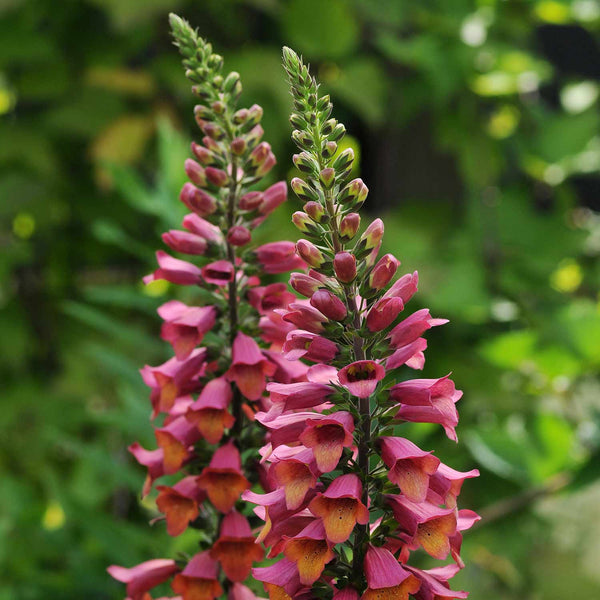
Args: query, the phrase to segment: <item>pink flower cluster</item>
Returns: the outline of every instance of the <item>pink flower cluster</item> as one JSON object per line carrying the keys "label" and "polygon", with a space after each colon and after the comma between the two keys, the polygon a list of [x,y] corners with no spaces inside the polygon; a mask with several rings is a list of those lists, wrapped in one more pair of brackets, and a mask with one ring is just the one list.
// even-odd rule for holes
{"label": "pink flower cluster", "polygon": [[[248,577],[253,563],[262,559],[265,551],[255,541],[240,495],[259,481],[265,474],[257,459],[263,431],[254,424],[255,412],[270,408],[264,396],[267,382],[290,384],[303,378],[307,366],[282,359],[280,350],[290,326],[278,314],[294,297],[283,283],[261,286],[257,273],[280,273],[303,266],[291,242],[274,242],[249,250],[253,230],[288,196],[285,182],[278,182],[261,192],[247,189],[265,176],[276,161],[267,142],[262,141],[261,110],[259,106],[233,111],[240,90],[239,75],[231,74],[224,79],[219,73],[220,58],[179,19],[173,24],[178,44],[203,65],[213,66],[214,78],[203,76],[196,92],[203,103],[196,107],[196,120],[204,135],[201,144],[191,143],[195,160],[189,158],[184,165],[190,181],[184,185],[179,198],[191,212],[183,218],[183,229],[167,231],[162,238],[170,250],[193,257],[184,261],[162,251],[157,252],[158,267],[144,282],[162,279],[178,285],[202,288],[211,302],[191,306],[177,300],[168,301],[157,309],[163,323],[160,336],[172,346],[175,355],[160,366],[145,366],[140,372],[150,391],[152,418],[163,417],[154,430],[157,447],[150,451],[135,443],[129,448],[136,460],[148,469],[143,495],[150,493],[155,480],[165,475],[179,475],[175,485],[158,485],[156,503],[170,536],[180,536],[190,525],[202,528],[212,542],[200,544],[200,551],[185,564],[166,559],[151,560],[129,569],[113,565],[107,570],[116,579],[127,584],[127,596],[132,600],[150,600],[149,590],[172,577],[172,588],[183,600],[210,599],[223,594],[223,585],[235,599],[246,599],[253,594],[240,583]],[[177,27],[184,27],[187,38],[178,37]]]}

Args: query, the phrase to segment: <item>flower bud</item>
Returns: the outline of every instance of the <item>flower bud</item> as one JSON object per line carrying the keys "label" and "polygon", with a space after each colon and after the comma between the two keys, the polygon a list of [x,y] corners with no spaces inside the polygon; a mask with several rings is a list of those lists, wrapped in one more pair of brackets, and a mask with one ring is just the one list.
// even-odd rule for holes
{"label": "flower bud", "polygon": [[360,178],[357,178],[348,183],[340,192],[338,196],[338,202],[346,204],[350,204],[357,208],[359,208],[364,202],[368,194],[368,188]]}
{"label": "flower bud", "polygon": [[356,260],[354,256],[348,252],[338,252],[335,256],[333,263],[335,273],[339,280],[344,283],[351,283],[355,278],[357,273]]}
{"label": "flower bud", "polygon": [[307,173],[314,173],[318,171],[319,167],[318,163],[311,155],[304,151],[293,155],[293,161],[295,166],[301,171]]}
{"label": "flower bud", "polygon": [[292,113],[289,119],[291,124],[295,129],[300,130],[304,130],[308,128],[308,123],[301,114],[296,113]]}
{"label": "flower bud", "polygon": [[321,282],[307,274],[303,273],[292,273],[290,276],[290,284],[296,292],[308,298],[310,298],[321,286]]}
{"label": "flower bud", "polygon": [[210,183],[217,187],[223,187],[228,184],[229,178],[226,172],[220,169],[209,166],[205,170],[206,178]]}
{"label": "flower bud", "polygon": [[222,149],[219,143],[214,139],[209,136],[205,136],[201,139],[204,146],[210,150],[217,156],[221,154]]}
{"label": "flower bud", "polygon": [[328,290],[322,289],[318,289],[312,296],[310,300],[310,304],[328,318],[335,321],[341,321],[345,319],[347,315],[347,310],[345,304],[334,294]]}
{"label": "flower bud", "polygon": [[202,187],[206,186],[207,182],[207,179],[204,168],[192,159],[186,159],[184,165],[185,170],[186,174],[191,181],[196,185]]}
{"label": "flower bud", "polygon": [[318,98],[317,103],[317,109],[320,113],[321,112],[325,111],[328,107],[330,103],[330,96],[326,94]]}
{"label": "flower bud", "polygon": [[324,122],[321,128],[321,134],[325,136],[329,136],[337,125],[337,120],[332,118]]}
{"label": "flower bud", "polygon": [[251,129],[246,136],[246,141],[248,148],[254,148],[260,141],[264,135],[264,131],[261,125],[257,125]]}
{"label": "flower bud", "polygon": [[231,245],[239,247],[245,245],[251,241],[251,233],[246,227],[242,226],[234,226],[229,229],[227,235],[227,240]]}
{"label": "flower bud", "polygon": [[276,159],[274,154],[270,150],[266,158],[258,168],[255,173],[256,177],[264,177],[273,167],[276,163]]}
{"label": "flower bud", "polygon": [[230,144],[231,151],[237,156],[241,156],[246,150],[247,146],[246,140],[242,137],[236,137]]}
{"label": "flower bud", "polygon": [[299,130],[293,130],[291,136],[294,142],[302,149],[309,149],[312,147],[313,139],[307,132]]}
{"label": "flower bud", "polygon": [[237,85],[240,80],[240,76],[238,72],[233,71],[228,74],[223,83],[223,88],[225,92],[230,93],[235,90]]}
{"label": "flower bud", "polygon": [[334,186],[335,180],[335,170],[332,168],[327,168],[322,170],[319,174],[319,180],[321,184],[325,189],[329,189]]}
{"label": "flower bud", "polygon": [[192,255],[201,255],[205,254],[208,245],[205,239],[190,232],[177,230],[171,230],[162,234],[162,238],[165,244],[175,251]]}
{"label": "flower bud", "polygon": [[369,285],[372,290],[382,290],[391,281],[400,263],[393,255],[388,253],[379,260],[371,272],[369,279]]}
{"label": "flower bud", "polygon": [[332,165],[336,172],[342,172],[346,170],[350,166],[351,166],[354,160],[354,152],[352,148],[348,148],[337,156]]}
{"label": "flower bud", "polygon": [[400,297],[394,297],[386,298],[384,297],[376,302],[369,311],[366,320],[366,324],[370,332],[376,332],[381,331],[393,323],[404,307],[404,303]]}
{"label": "flower bud", "polygon": [[267,188],[262,194],[262,200],[258,208],[260,214],[266,216],[272,212],[287,199],[287,185],[285,181],[280,181]]}
{"label": "flower bud", "polygon": [[225,103],[219,100],[212,103],[211,106],[212,110],[217,114],[223,114],[226,108],[226,107]]}
{"label": "flower bud", "polygon": [[296,250],[299,255],[310,267],[319,268],[327,261],[322,253],[314,244],[309,241],[301,238],[296,244]]}
{"label": "flower bud", "polygon": [[248,110],[248,117],[244,127],[248,127],[248,131],[252,127],[256,125],[261,121],[263,114],[263,110],[261,106],[257,104],[253,104]]}
{"label": "flower bud", "polygon": [[335,142],[339,142],[345,135],[346,131],[345,127],[342,123],[338,123],[334,128],[332,132],[328,136],[328,140]]}
{"label": "flower bud", "polygon": [[211,165],[217,162],[214,152],[203,146],[192,141],[191,145],[191,149],[193,153],[202,165]]}
{"label": "flower bud", "polygon": [[322,224],[329,222],[329,217],[326,213],[324,207],[318,202],[313,201],[309,201],[303,207],[305,211],[310,217],[314,222]]}
{"label": "flower bud", "polygon": [[196,188],[192,183],[186,183],[183,187],[180,196],[180,200],[193,212],[200,216],[204,216],[209,215],[215,212],[217,208],[217,203],[215,199],[203,190]]}
{"label": "flower bud", "polygon": [[319,199],[317,191],[304,180],[296,177],[292,179],[291,184],[292,189],[301,200],[315,201]]}
{"label": "flower bud", "polygon": [[306,213],[301,211],[298,211],[292,214],[292,222],[300,231],[304,233],[308,233],[315,232],[316,228],[311,218]]}
{"label": "flower bud", "polygon": [[372,249],[378,246],[383,237],[384,229],[383,221],[378,218],[371,223],[362,235],[359,242],[362,249]]}
{"label": "flower bud", "polygon": [[205,121],[209,121],[214,118],[213,111],[207,106],[202,104],[194,106],[194,116],[201,128],[202,126],[201,122]]}
{"label": "flower bud", "polygon": [[340,225],[340,235],[343,241],[348,241],[354,238],[359,229],[360,225],[360,215],[357,213],[349,213],[341,220]]}
{"label": "flower bud", "polygon": [[219,227],[207,221],[194,213],[192,213],[185,216],[183,219],[182,225],[190,232],[205,239],[208,243],[221,244],[223,241],[223,235]]}
{"label": "flower bud", "polygon": [[223,139],[225,136],[225,131],[219,126],[213,123],[206,122],[202,124],[201,128],[205,135],[216,141]]}
{"label": "flower bud", "polygon": [[250,114],[248,109],[244,108],[242,108],[234,113],[233,118],[233,120],[234,124],[239,125],[243,124],[248,120],[249,114]]}
{"label": "flower bud", "polygon": [[250,211],[257,209],[263,201],[263,193],[259,191],[251,191],[242,196],[239,201],[239,207],[241,210]]}
{"label": "flower bud", "polygon": [[321,151],[322,158],[328,159],[334,156],[337,151],[338,147],[337,143],[333,141],[328,141],[323,144]]}

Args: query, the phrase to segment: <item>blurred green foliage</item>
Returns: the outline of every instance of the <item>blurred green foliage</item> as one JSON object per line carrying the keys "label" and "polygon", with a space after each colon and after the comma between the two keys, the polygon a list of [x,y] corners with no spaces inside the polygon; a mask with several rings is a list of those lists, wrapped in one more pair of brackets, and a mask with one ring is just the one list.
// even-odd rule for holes
{"label": "blurred green foliage", "polygon": [[[278,177],[292,176],[288,116],[291,104],[280,64],[280,45],[291,45],[313,63],[361,157],[361,174],[372,190],[366,210],[385,216],[387,248],[422,276],[418,302],[453,322],[430,336],[426,378],[451,372],[463,391],[458,447],[446,442],[436,427],[413,427],[414,437],[456,468],[480,467],[482,478],[466,483],[461,504],[482,511],[484,522],[464,539],[465,570],[456,583],[487,600],[592,597],[600,595],[597,565],[600,494],[600,213],[600,86],[600,5],[597,0],[411,2],[407,0],[206,0],[201,3],[181,0],[14,0],[0,3],[0,371],[3,391],[0,427],[0,600],[120,598],[124,591],[104,573],[108,563],[130,564],[193,549],[194,535],[170,540],[161,525],[146,524],[156,513],[151,501],[138,501],[143,475],[125,449],[134,440],[153,446],[147,396],[136,369],[168,358],[169,350],[159,339],[156,306],[173,292],[159,282],[144,289],[139,278],[151,269],[162,230],[178,226],[184,209],[177,200],[189,140],[193,138],[192,99],[168,36],[166,13],[176,10],[197,26],[243,77],[245,104],[259,102],[265,109],[264,127],[279,159]],[[281,207],[262,233],[262,240],[298,237],[288,223],[292,205]]]}

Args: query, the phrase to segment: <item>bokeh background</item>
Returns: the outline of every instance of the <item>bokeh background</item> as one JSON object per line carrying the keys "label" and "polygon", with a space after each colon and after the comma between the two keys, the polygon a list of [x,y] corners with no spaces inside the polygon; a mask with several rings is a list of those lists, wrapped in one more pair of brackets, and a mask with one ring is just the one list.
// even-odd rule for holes
{"label": "bokeh background", "polygon": [[[139,502],[143,473],[125,450],[134,439],[153,447],[147,394],[136,369],[168,359],[170,351],[160,339],[156,307],[177,292],[161,281],[144,288],[139,278],[152,269],[162,230],[179,225],[183,210],[177,199],[190,140],[198,136],[192,117],[193,100],[168,33],[167,14],[172,10],[188,18],[242,76],[245,106],[258,101],[265,109],[264,128],[280,161],[272,178],[292,177],[288,117],[291,103],[279,61],[283,43],[303,53],[334,100],[336,116],[345,123],[371,193],[364,211],[385,217],[387,249],[402,258],[404,271],[420,270],[421,290],[415,302],[452,323],[432,332],[424,377],[438,377],[450,371],[463,391],[458,446],[446,441],[438,427],[414,427],[415,438],[457,469],[480,468],[482,476],[465,484],[461,505],[479,510],[485,520],[465,538],[466,569],[455,580],[475,598],[527,600],[600,597],[600,315],[598,294],[600,287],[600,3],[594,0],[555,1],[271,0],[3,0],[0,4],[0,600],[121,599],[124,590],[104,573],[108,563],[130,564],[192,548],[195,534],[170,540],[163,527],[147,525],[156,512],[151,499]],[[299,237],[288,222],[297,205],[292,199],[265,224],[261,240]]]}

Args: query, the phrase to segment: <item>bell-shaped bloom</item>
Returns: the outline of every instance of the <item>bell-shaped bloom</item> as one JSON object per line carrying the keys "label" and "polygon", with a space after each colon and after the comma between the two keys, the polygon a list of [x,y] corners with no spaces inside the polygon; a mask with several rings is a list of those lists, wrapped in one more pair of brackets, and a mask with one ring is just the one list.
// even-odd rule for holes
{"label": "bell-shaped bloom", "polygon": [[294,454],[283,460],[280,460],[272,465],[270,469],[269,474],[279,487],[283,487],[285,491],[286,506],[290,511],[299,508],[302,504],[309,490],[313,489],[316,485],[318,473],[311,463],[313,463],[313,454],[310,450],[299,448],[297,453],[294,448]]}
{"label": "bell-shaped bloom", "polygon": [[314,418],[306,418],[305,427],[299,438],[301,443],[305,446],[312,449],[318,469],[324,474],[335,469],[341,457],[344,447],[349,447],[353,445],[354,420],[350,413],[343,411],[339,411],[328,415],[314,415]]}
{"label": "bell-shaped bloom", "polygon": [[176,358],[181,361],[187,358],[198,344],[202,341],[204,334],[212,329],[215,323],[217,312],[215,306],[190,307],[176,300],[172,300],[158,307],[158,314],[165,321],[161,329],[161,337],[172,345],[175,351]]}
{"label": "bell-shaped bloom", "polygon": [[148,275],[143,278],[145,285],[152,281],[163,279],[172,283],[182,285],[199,285],[202,281],[200,268],[188,262],[174,258],[162,251],[157,251],[156,256],[159,267],[153,273]]}
{"label": "bell-shaped bloom", "polygon": [[261,202],[258,207],[259,214],[264,217],[271,213],[287,199],[287,185],[285,181],[280,181],[267,188],[262,194]]}
{"label": "bell-shaped bloom", "polygon": [[210,556],[219,561],[225,574],[230,581],[241,582],[248,576],[253,562],[261,560],[264,556],[264,552],[260,545],[256,544],[247,519],[235,510],[225,516],[221,524],[219,537],[210,551]]}
{"label": "bell-shaped bloom", "polygon": [[311,332],[300,330],[294,330],[287,334],[286,340],[283,346],[283,351],[287,360],[297,360],[301,358],[315,362],[321,362],[325,363],[330,361],[338,354],[338,347],[334,342]]}
{"label": "bell-shaped bloom", "polygon": [[185,460],[189,458],[190,454],[189,447],[196,443],[200,438],[200,433],[195,425],[191,423],[183,416],[179,416],[169,422],[166,426],[155,429],[155,435],[158,445],[163,449],[165,474],[171,474],[177,472],[181,467]]}
{"label": "bell-shaped bloom", "polygon": [[287,361],[276,347],[264,352],[264,353],[272,363],[276,365],[276,372],[271,376],[274,382],[287,384],[290,383],[305,381],[307,371],[309,367],[300,361]]}
{"label": "bell-shaped bloom", "polygon": [[224,377],[217,377],[206,384],[197,400],[189,406],[185,416],[188,421],[194,424],[207,442],[211,444],[217,444],[221,439],[225,429],[231,428],[235,420],[227,409],[233,397],[231,386]]}
{"label": "bell-shaped bloom", "polygon": [[302,269],[305,263],[295,254],[295,246],[293,242],[282,241],[278,242],[271,242],[258,247],[253,251],[264,272],[268,274],[276,274],[288,272],[293,270]]}
{"label": "bell-shaped bloom", "polygon": [[462,509],[457,511],[457,531],[450,539],[450,546],[452,558],[461,570],[465,566],[460,556],[463,536],[462,535],[462,531],[470,529],[473,525],[481,519],[480,515],[471,510],[466,509]]}
{"label": "bell-shaped bloom", "polygon": [[182,600],[213,600],[224,592],[218,581],[218,562],[211,558],[209,552],[205,551],[194,556],[182,572],[176,575],[172,583],[172,589],[182,596]]}
{"label": "bell-shaped bloom", "polygon": [[437,470],[430,479],[429,488],[429,493],[430,501],[437,504],[444,504],[449,508],[455,508],[457,498],[460,493],[463,483],[465,479],[479,477],[479,472],[476,468],[466,472],[461,472],[453,469],[441,462]]}
{"label": "bell-shaped bloom", "polygon": [[291,561],[296,563],[301,584],[311,585],[321,576],[326,564],[332,560],[335,556],[327,539],[325,530],[321,520],[315,520],[296,535],[287,539],[284,548],[284,555]]}
{"label": "bell-shaped bloom", "polygon": [[203,255],[207,252],[208,245],[205,239],[190,232],[178,230],[170,230],[162,234],[162,239],[168,247],[177,252],[193,255]]}
{"label": "bell-shaped bloom", "polygon": [[261,286],[250,289],[247,294],[249,303],[263,316],[274,310],[279,309],[285,309],[292,302],[296,299],[295,295],[288,291],[286,283],[275,283],[265,286]]}
{"label": "bell-shaped bloom", "polygon": [[[196,187],[190,183],[185,183],[180,193],[180,201],[189,209],[194,213],[201,217],[209,215],[215,212],[217,208],[217,203],[214,197],[209,194],[204,190]],[[197,185],[206,186],[206,179],[204,176],[204,170],[197,163],[193,163],[201,170],[202,180],[197,180]]]}
{"label": "bell-shaped bloom", "polygon": [[421,583],[419,590],[414,596],[416,600],[441,600],[448,599],[461,600],[468,597],[468,592],[451,590],[448,582],[459,570],[459,566],[452,564],[427,570],[422,570],[407,565],[406,569],[416,576]]}
{"label": "bell-shaped bloom", "polygon": [[305,302],[293,302],[289,305],[289,309],[281,311],[283,320],[293,324],[296,328],[317,334],[323,332],[325,328],[323,324],[328,322],[328,318],[316,308],[312,306]]}
{"label": "bell-shaped bloom", "polygon": [[398,485],[402,493],[410,500],[414,502],[422,502],[426,499],[429,487],[430,477],[437,471],[440,461],[429,452],[425,452],[408,440],[400,437],[384,437],[379,438],[378,442],[380,446],[382,459],[390,470],[388,474],[389,480]]}
{"label": "bell-shaped bloom", "polygon": [[169,412],[174,405],[177,398],[199,389],[198,379],[204,374],[206,355],[206,348],[197,348],[191,352],[187,358],[181,361],[174,357],[158,367],[145,366],[140,372],[145,384],[151,388],[151,401],[154,409],[153,416],[161,412]]}
{"label": "bell-shaped bloom", "polygon": [[403,539],[412,550],[422,546],[425,551],[433,557],[440,560],[444,560],[450,552],[450,538],[457,533],[457,519],[454,509],[444,509],[428,502],[416,503],[410,501],[403,495],[394,495],[387,498],[399,527],[399,537]]}
{"label": "bell-shaped bloom", "polygon": [[202,267],[201,272],[202,277],[207,283],[221,286],[225,286],[234,279],[234,267],[232,263],[226,260],[217,260]]}
{"label": "bell-shaped bloom", "polygon": [[399,278],[386,292],[383,297],[386,298],[396,297],[401,298],[405,306],[416,292],[418,288],[418,273],[416,271],[411,274],[407,274]]}
{"label": "bell-shaped bloom", "polygon": [[234,381],[242,394],[249,400],[259,400],[266,386],[266,377],[274,374],[277,367],[264,356],[254,339],[238,331],[233,344],[233,358],[231,366],[225,375],[229,381]]}
{"label": "bell-shaped bloom", "polygon": [[137,441],[128,447],[128,451],[132,454],[138,463],[146,467],[148,472],[142,490],[142,497],[145,497],[150,491],[155,480],[165,475],[164,460],[164,453],[162,448],[158,448],[154,450],[147,450],[141,446]]}
{"label": "bell-shaped bloom", "polygon": [[458,413],[454,404],[462,397],[462,391],[456,389],[453,381],[446,376],[440,379],[418,379],[402,382],[390,388],[390,398],[394,401],[399,403],[399,409],[394,418],[407,421],[437,423],[442,425],[448,437],[453,440],[457,440],[455,428],[458,423]]}
{"label": "bell-shaped bloom", "polygon": [[346,306],[340,298],[328,290],[320,289],[314,293],[310,299],[310,304],[329,319],[336,321],[342,321],[346,318],[347,314]]}
{"label": "bell-shaped bloom", "polygon": [[357,592],[352,586],[348,586],[342,589],[335,589],[333,595],[333,600],[358,600],[359,597]]}
{"label": "bell-shaped bloom", "polygon": [[395,348],[401,347],[411,343],[417,339],[426,331],[432,327],[442,325],[449,321],[445,319],[432,318],[428,309],[421,309],[405,319],[395,326],[390,333],[390,345]]}
{"label": "bell-shaped bloom", "polygon": [[217,449],[212,458],[208,467],[204,468],[197,480],[198,486],[206,492],[212,504],[222,513],[229,513],[242,492],[250,487],[250,483],[243,474],[241,470],[241,460],[239,452],[231,441]]}
{"label": "bell-shaped bloom", "polygon": [[303,409],[314,407],[323,404],[334,391],[332,387],[326,384],[307,381],[288,384],[275,383],[273,382],[267,384],[267,389],[270,394],[270,398],[273,403],[283,403],[283,411]]}
{"label": "bell-shaped bloom", "polygon": [[279,561],[267,567],[258,567],[252,569],[252,575],[255,580],[263,582],[265,589],[269,594],[270,600],[285,600],[295,596],[297,592],[302,586],[300,580],[296,563],[286,558],[284,558]]}
{"label": "bell-shaped bloom", "polygon": [[401,298],[397,297],[383,298],[377,301],[368,312],[366,322],[369,331],[374,332],[382,331],[392,324],[404,308],[404,304]]}
{"label": "bell-shaped bloom", "polygon": [[108,573],[116,580],[127,584],[127,595],[130,600],[144,600],[146,592],[167,580],[175,573],[179,571],[175,561],[167,559],[156,559],[144,562],[132,568],[125,568],[120,566],[114,565],[107,568]]}
{"label": "bell-shaped bloom", "polygon": [[172,487],[166,486],[157,486],[158,496],[156,500],[157,508],[166,516],[167,530],[168,534],[172,536],[178,536],[186,530],[189,523],[198,517],[198,506],[204,501],[206,494],[198,487],[195,476],[187,476]]}
{"label": "bell-shaped bloom", "polygon": [[362,595],[361,600],[408,600],[410,594],[414,594],[419,588],[420,584],[418,579],[403,567],[399,563],[390,551],[384,548],[369,545],[364,562],[364,569],[368,588]]}
{"label": "bell-shaped bloom", "polygon": [[[277,309],[261,317],[259,321],[260,335],[261,339],[270,345],[269,351],[264,351],[265,356],[267,356],[271,362],[276,362],[278,367],[281,368],[282,361],[273,361],[273,355],[283,358],[281,355],[281,349],[285,341],[287,334],[295,328],[291,323],[284,321],[281,311],[286,312],[284,309]],[[275,381],[279,381],[274,373],[272,377]]]}
{"label": "bell-shaped bloom", "polygon": [[349,537],[357,522],[363,525],[369,523],[369,511],[361,500],[363,488],[359,478],[354,474],[347,474],[338,477],[332,482],[324,493],[318,493],[309,506],[310,511],[316,516],[321,518],[326,534],[327,539],[334,544],[345,542]]}
{"label": "bell-shaped bloom", "polygon": [[388,370],[397,368],[404,365],[414,369],[423,369],[425,362],[424,350],[427,348],[427,341],[423,338],[418,338],[418,339],[404,346],[397,348],[393,354],[386,360],[386,367]]}
{"label": "bell-shaped bloom", "polygon": [[372,360],[361,360],[350,364],[339,371],[338,375],[339,383],[348,390],[351,394],[360,398],[368,398],[375,390],[379,381],[385,377],[385,368]]}

